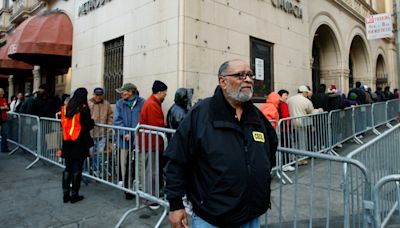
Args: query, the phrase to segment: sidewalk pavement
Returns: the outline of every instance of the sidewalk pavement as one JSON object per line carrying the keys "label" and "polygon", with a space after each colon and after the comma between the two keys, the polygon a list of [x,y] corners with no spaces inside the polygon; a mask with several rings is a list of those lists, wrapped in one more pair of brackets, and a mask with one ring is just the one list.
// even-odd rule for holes
{"label": "sidewalk pavement", "polygon": [[[107,227],[114,227],[125,212],[135,206],[135,200],[125,200],[125,196],[123,192],[104,185],[89,181],[88,185],[82,183],[80,193],[86,197],[83,201],[73,204],[62,202],[62,192],[61,185],[62,169],[40,160],[29,171],[24,168],[31,163],[35,158],[31,155],[19,149],[13,156],[0,152],[0,227],[57,227],[70,228],[77,227],[81,228],[94,227],[98,228]],[[155,211],[145,208],[129,215],[121,227],[149,228],[154,226],[162,213],[162,208]],[[165,228],[169,226],[167,220],[164,221],[161,227]]]}

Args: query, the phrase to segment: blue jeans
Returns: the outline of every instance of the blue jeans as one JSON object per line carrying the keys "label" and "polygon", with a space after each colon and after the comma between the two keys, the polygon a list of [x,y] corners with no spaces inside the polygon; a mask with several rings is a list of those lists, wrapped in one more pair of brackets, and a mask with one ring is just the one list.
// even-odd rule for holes
{"label": "blue jeans", "polygon": [[103,152],[105,148],[106,141],[105,138],[101,137],[95,137],[93,138],[94,146],[90,148],[90,152],[96,153]]}
{"label": "blue jeans", "polygon": [[[199,217],[194,213],[192,215],[192,227],[195,228],[218,228],[208,223],[204,220]],[[246,223],[241,225],[240,228],[260,228],[260,224],[259,217],[257,217],[253,219]]]}
{"label": "blue jeans", "polygon": [[3,122],[1,126],[1,151],[3,152],[7,152],[9,151],[8,146],[7,137],[8,139],[8,124],[7,122]]}
{"label": "blue jeans", "polygon": [[104,152],[106,142],[105,138],[101,137],[95,137],[97,138],[93,138],[94,146],[90,148],[90,152],[93,153],[94,153],[94,155],[90,157],[90,167],[93,172],[97,172],[99,167],[102,165],[102,154],[100,153]]}

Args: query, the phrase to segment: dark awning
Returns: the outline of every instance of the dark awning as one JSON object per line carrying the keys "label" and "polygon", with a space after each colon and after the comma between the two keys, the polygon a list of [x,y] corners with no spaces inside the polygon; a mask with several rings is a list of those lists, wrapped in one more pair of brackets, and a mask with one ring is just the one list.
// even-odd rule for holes
{"label": "dark awning", "polygon": [[70,18],[64,13],[60,11],[53,11],[31,17],[27,19],[17,27],[14,33],[15,38],[9,47],[8,53],[10,58],[26,62],[34,65],[47,66],[58,68],[65,68],[70,67],[71,63],[73,27]]}
{"label": "dark awning", "polygon": [[8,57],[8,49],[12,40],[13,40],[13,36],[7,35],[5,39],[6,44],[2,47],[0,49],[0,74],[13,75],[30,74],[31,76],[34,66],[21,61],[14,60]]}

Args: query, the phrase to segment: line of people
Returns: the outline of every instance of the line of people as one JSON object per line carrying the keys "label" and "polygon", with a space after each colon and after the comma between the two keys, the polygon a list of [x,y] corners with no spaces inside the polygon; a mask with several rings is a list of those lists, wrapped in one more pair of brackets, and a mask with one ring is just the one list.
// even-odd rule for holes
{"label": "line of people", "polygon": [[[121,94],[121,99],[117,101],[114,113],[109,103],[103,97],[104,89],[96,88],[91,99],[87,100],[88,91],[84,88],[78,88],[71,98],[61,110],[63,131],[63,142],[62,155],[66,161],[66,168],[63,174],[63,201],[74,203],[83,199],[79,192],[84,160],[89,156],[105,150],[104,134],[93,130],[94,123],[108,124],[133,128],[139,123],[154,126],[176,128],[184,121],[184,126],[178,130],[166,152],[167,158],[154,162],[160,162],[160,173],[166,162],[166,194],[171,206],[170,220],[171,224],[188,224],[181,199],[186,193],[194,205],[194,221],[200,224],[227,225],[259,224],[258,217],[268,209],[270,179],[269,171],[275,165],[276,137],[275,132],[266,119],[277,121],[282,118],[323,112],[336,107],[343,108],[347,104],[337,89],[331,86],[327,94],[323,88],[313,96],[309,87],[304,85],[298,87],[298,93],[288,99],[289,91],[283,90],[269,94],[266,104],[261,107],[261,113],[251,102],[254,76],[246,62],[239,60],[232,60],[222,64],[218,73],[218,86],[213,97],[200,102],[188,118],[184,118],[191,107],[191,92],[186,89],[178,89],[175,95],[175,103],[168,112],[166,124],[161,105],[167,95],[168,85],[158,80],[154,81],[152,88],[152,95],[146,100],[140,97],[137,87],[131,83],[126,83],[116,91]],[[134,140],[132,134],[124,134],[120,131],[119,139],[122,180],[124,186],[130,186],[133,169],[129,170],[131,160],[127,156]],[[153,144],[149,147],[145,146],[146,151],[159,151],[163,153],[163,145],[155,145],[156,140],[152,140]],[[318,107],[318,98],[327,99],[327,108]],[[227,211],[219,220],[213,219],[219,210]],[[253,196],[248,194],[242,185],[247,186],[257,193]],[[354,101],[362,95],[354,96],[350,90],[347,100]],[[133,199],[132,195],[126,193],[126,199]],[[194,174],[189,179],[186,175],[187,172]],[[264,200],[259,202],[260,196]],[[244,217],[243,210],[247,211]]]}
{"label": "line of people", "polygon": [[[162,108],[162,104],[166,97],[168,88],[166,84],[158,80],[153,83],[151,96],[146,100],[140,96],[137,87],[131,83],[126,83],[115,91],[122,95],[116,103],[114,112],[108,101],[104,99],[104,89],[99,87],[94,89],[92,98],[87,103],[88,108],[95,123],[112,125],[123,127],[134,128],[139,124],[156,126],[157,127],[165,127],[176,128],[179,124],[191,106],[191,101],[190,90],[183,88],[177,90],[175,96],[175,104],[169,109],[166,124]],[[134,134],[126,131],[117,131],[117,144],[119,152],[121,186],[131,187],[135,171],[134,164],[130,156],[134,147]],[[84,156],[77,159],[82,163],[90,154],[92,159],[106,150],[105,146],[107,145],[104,129],[95,128],[91,131],[92,145],[81,152]],[[159,162],[159,177],[162,177],[162,168],[164,164],[162,153],[164,147],[162,141],[157,145],[153,135],[152,144],[149,148],[147,141],[151,139],[145,138],[145,142],[146,162],[152,162],[153,182],[155,171],[155,162]],[[153,161],[148,161],[148,151],[156,152],[157,149],[161,155],[159,161],[155,161],[153,155]],[[63,178],[64,199],[68,199],[69,190],[68,185],[71,179]],[[77,151],[71,150],[67,148],[63,148],[63,157],[67,159],[73,158],[69,155]],[[126,192],[124,197],[128,200],[133,199],[134,195]],[[158,205],[148,205],[156,209]],[[71,99],[74,100],[75,92]],[[160,178],[160,184],[164,183]],[[79,173],[83,172],[80,168]],[[62,129],[65,131],[70,129]]]}

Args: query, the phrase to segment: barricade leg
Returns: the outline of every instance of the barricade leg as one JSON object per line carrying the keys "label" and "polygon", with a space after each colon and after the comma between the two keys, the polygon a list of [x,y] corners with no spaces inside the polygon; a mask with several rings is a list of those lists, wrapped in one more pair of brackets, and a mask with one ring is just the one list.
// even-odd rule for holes
{"label": "barricade leg", "polygon": [[30,164],[24,169],[28,170],[29,169],[41,159],[39,157],[35,157],[37,158]]}
{"label": "barricade leg", "polygon": [[168,208],[166,207],[165,206],[163,213],[155,226],[155,228],[159,228],[162,222],[166,217],[168,212]]}
{"label": "barricade leg", "polygon": [[400,184],[397,180],[396,182],[397,197],[397,200],[398,212],[400,216]]}
{"label": "barricade leg", "polygon": [[15,148],[8,153],[8,155],[12,155],[13,154],[20,148],[18,144],[16,147],[17,148]]}
{"label": "barricade leg", "polygon": [[133,208],[125,212],[124,214],[118,222],[115,227],[115,228],[119,228],[125,220],[127,216],[131,213],[132,213],[140,209],[141,209],[140,206],[139,198],[140,198],[137,194],[136,199],[136,207]]}
{"label": "barricade leg", "polygon": [[381,135],[381,133],[375,128],[373,128],[373,132],[377,135]]}
{"label": "barricade leg", "polygon": [[340,156],[333,148],[330,150],[328,150],[328,154],[335,156]]}
{"label": "barricade leg", "polygon": [[355,134],[353,138],[354,140],[357,144],[363,144],[363,141],[359,139]]}

